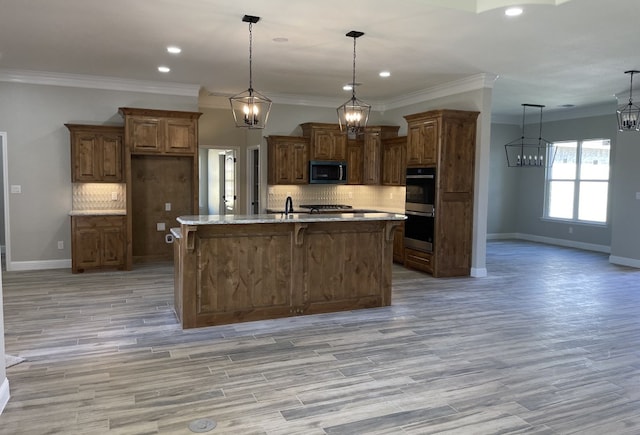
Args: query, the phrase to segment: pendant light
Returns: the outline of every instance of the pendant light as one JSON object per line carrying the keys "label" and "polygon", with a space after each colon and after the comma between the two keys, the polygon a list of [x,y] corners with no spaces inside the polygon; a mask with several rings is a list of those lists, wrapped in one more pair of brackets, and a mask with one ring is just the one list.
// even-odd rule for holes
{"label": "pendant light", "polygon": [[362,32],[353,30],[344,35],[353,39],[354,48],[353,51],[353,73],[351,86],[352,94],[351,98],[337,109],[339,124],[342,131],[346,130],[349,136],[354,136],[362,132],[367,123],[371,108],[371,106],[356,98],[355,92],[356,82],[356,40],[365,34]]}
{"label": "pendant light", "polygon": [[[534,104],[522,104],[523,109],[522,116],[522,132],[521,137],[510,142],[505,145],[505,149],[507,161],[509,167],[551,167],[554,159],[557,148],[553,144],[542,137],[542,109],[546,106]],[[539,129],[537,138],[526,137],[525,132],[525,120],[527,108],[539,108]]]}
{"label": "pendant light", "polygon": [[620,106],[617,111],[618,127],[618,131],[640,131],[640,107],[634,105],[632,100],[633,80],[633,75],[640,72],[637,70],[629,70],[624,72],[626,74],[630,74],[630,83],[629,100],[628,104]]}
{"label": "pendant light", "polygon": [[253,89],[252,76],[252,25],[259,21],[261,17],[245,15],[241,21],[249,23],[249,86],[248,90],[229,98],[236,126],[240,128],[257,129],[263,129],[266,125],[272,102],[271,100]]}

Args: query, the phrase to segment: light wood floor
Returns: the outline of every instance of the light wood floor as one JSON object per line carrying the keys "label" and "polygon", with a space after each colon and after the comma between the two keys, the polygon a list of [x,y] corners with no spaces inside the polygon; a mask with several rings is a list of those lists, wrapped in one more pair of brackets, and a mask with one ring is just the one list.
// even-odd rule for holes
{"label": "light wood floor", "polygon": [[12,397],[0,419],[0,434],[152,434],[156,433],[189,434],[188,424],[198,418],[212,418],[219,424],[210,434],[487,434],[510,433],[545,434],[640,434],[640,270],[610,265],[605,254],[511,241],[488,243],[488,278],[440,279],[395,267],[392,307],[181,331],[172,312],[172,269],[170,265],[137,266],[135,271],[73,274],[66,270],[3,273],[6,352],[28,358],[26,362],[7,369]]}

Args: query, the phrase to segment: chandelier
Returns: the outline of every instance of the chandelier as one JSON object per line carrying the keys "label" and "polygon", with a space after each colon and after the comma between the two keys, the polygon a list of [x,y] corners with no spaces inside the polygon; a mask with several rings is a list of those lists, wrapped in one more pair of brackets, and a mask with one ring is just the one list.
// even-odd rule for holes
{"label": "chandelier", "polygon": [[252,78],[252,25],[259,21],[261,17],[245,15],[241,21],[249,23],[249,86],[248,90],[229,98],[236,126],[240,128],[257,129],[263,129],[266,125],[272,102],[271,100],[253,89]]}
{"label": "chandelier", "polygon": [[[522,132],[521,137],[510,142],[505,145],[505,149],[507,161],[509,167],[551,167],[553,163],[557,149],[553,144],[542,137],[542,109],[546,106],[533,104],[522,104],[523,109],[522,120]],[[527,108],[538,108],[540,113],[539,118],[539,123],[538,138],[526,137],[525,132],[525,117]]]}
{"label": "chandelier", "polygon": [[633,75],[640,72],[637,70],[629,70],[624,72],[626,74],[630,74],[630,83],[629,100],[628,104],[620,106],[617,111],[618,127],[618,131],[640,131],[640,107],[634,105],[632,100],[633,80]]}
{"label": "chandelier", "polygon": [[364,35],[363,32],[353,30],[344,35],[353,39],[354,48],[353,51],[353,73],[351,86],[352,94],[351,98],[346,102],[337,108],[337,111],[340,129],[347,132],[350,136],[354,136],[362,132],[367,123],[371,106],[356,98],[355,92],[356,82],[356,39]]}

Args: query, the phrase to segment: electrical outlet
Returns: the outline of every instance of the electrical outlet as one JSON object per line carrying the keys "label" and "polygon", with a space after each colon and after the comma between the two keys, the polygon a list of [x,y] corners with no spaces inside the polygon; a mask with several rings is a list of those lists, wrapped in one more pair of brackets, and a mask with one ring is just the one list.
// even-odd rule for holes
{"label": "electrical outlet", "polygon": [[389,193],[389,199],[393,199],[393,193]]}
{"label": "electrical outlet", "polygon": [[348,193],[348,197],[349,199],[353,199],[353,192],[349,191]]}
{"label": "electrical outlet", "polygon": [[10,188],[11,193],[14,194],[20,194],[21,192],[21,185],[11,185]]}
{"label": "electrical outlet", "polygon": [[165,211],[171,211],[171,203],[167,202],[166,204],[165,202]]}
{"label": "electrical outlet", "polygon": [[111,193],[111,200],[113,201],[117,201],[118,199],[118,192],[116,191],[112,192]]}
{"label": "electrical outlet", "polygon": [[57,244],[58,249],[60,250],[64,249],[64,242],[62,241],[58,241]]}
{"label": "electrical outlet", "polygon": [[157,223],[157,231],[165,231],[165,223],[163,222],[159,222],[161,223]]}
{"label": "electrical outlet", "polygon": [[637,200],[640,200],[640,192],[636,192],[635,195]]}
{"label": "electrical outlet", "polygon": [[573,227],[570,226],[568,229],[569,234],[573,234]]}

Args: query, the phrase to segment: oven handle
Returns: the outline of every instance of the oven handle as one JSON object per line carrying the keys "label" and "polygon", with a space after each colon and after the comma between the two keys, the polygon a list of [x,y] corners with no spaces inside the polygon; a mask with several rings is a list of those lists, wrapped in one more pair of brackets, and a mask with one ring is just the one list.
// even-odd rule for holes
{"label": "oven handle", "polygon": [[434,179],[434,175],[432,174],[428,174],[430,175],[407,175],[406,178],[409,179]]}
{"label": "oven handle", "polygon": [[434,212],[428,213],[430,212],[423,212],[409,211],[405,211],[405,214],[410,215],[420,216],[425,217],[434,217],[435,210],[434,208]]}
{"label": "oven handle", "polygon": [[343,165],[339,165],[339,180],[342,181],[344,180],[343,175]]}

